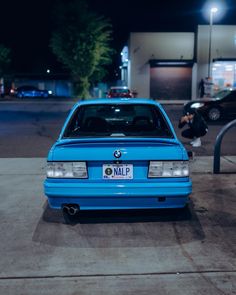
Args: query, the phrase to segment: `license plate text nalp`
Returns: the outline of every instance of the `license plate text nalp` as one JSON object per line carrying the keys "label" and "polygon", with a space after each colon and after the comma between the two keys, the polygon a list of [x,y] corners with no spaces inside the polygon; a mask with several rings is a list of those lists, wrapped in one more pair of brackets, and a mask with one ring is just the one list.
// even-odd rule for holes
{"label": "license plate text nalp", "polygon": [[133,165],[131,164],[104,164],[103,167],[103,179],[133,179]]}

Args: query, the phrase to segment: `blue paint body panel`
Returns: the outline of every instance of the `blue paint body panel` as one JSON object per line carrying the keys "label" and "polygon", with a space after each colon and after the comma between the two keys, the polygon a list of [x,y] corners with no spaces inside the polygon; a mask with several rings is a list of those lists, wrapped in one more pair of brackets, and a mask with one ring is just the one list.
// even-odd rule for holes
{"label": "blue paint body panel", "polygon": [[[47,178],[44,183],[44,190],[49,202],[50,207],[57,209],[61,209],[64,204],[75,204],[79,205],[81,210],[106,209],[124,209],[157,208],[180,208],[185,206],[188,202],[189,196],[192,191],[192,183],[190,177],[148,178],[149,161],[188,161],[187,152],[176,136],[172,125],[161,105],[152,100],[136,99],[100,99],[80,102],[73,108],[66,121],[59,138],[50,151],[48,157],[48,161],[73,161],[86,161],[87,165],[88,179],[61,179]],[[163,115],[173,135],[171,138],[145,137],[98,137],[64,138],[63,135],[75,111],[81,106],[100,104],[110,104],[108,103],[125,104],[136,104],[151,105],[157,107]],[[133,165],[133,179],[103,179],[103,164],[112,164],[117,160],[114,156],[115,149],[121,151],[122,155],[122,164]]]}

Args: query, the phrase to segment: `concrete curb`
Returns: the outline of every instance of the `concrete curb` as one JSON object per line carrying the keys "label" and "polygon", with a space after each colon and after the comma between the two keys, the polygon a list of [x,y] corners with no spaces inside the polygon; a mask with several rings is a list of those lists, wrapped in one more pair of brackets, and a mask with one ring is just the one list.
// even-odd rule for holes
{"label": "concrete curb", "polygon": [[[74,104],[78,102],[79,100],[80,99],[72,98],[62,98],[58,97],[60,98],[49,98],[45,99],[31,98],[20,99],[14,98],[0,98],[0,103],[9,103],[16,104],[33,103],[44,103],[48,104],[55,103],[72,103]],[[189,100],[163,100],[153,99],[163,105],[184,105],[185,103],[191,101]]]}

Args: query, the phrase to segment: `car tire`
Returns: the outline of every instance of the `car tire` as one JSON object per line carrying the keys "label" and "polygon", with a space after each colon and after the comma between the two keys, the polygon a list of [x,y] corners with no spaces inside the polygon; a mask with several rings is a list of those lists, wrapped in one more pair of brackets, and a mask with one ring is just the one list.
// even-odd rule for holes
{"label": "car tire", "polygon": [[19,98],[23,98],[23,94],[22,93],[18,93],[17,96]]}
{"label": "car tire", "polygon": [[222,114],[220,109],[216,107],[213,107],[209,109],[208,114],[208,119],[211,121],[217,121],[221,118]]}

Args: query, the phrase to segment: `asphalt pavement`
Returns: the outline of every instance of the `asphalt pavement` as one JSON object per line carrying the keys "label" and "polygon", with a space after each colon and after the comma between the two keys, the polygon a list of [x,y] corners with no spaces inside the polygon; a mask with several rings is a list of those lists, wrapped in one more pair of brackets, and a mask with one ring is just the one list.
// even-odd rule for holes
{"label": "asphalt pavement", "polygon": [[[61,99],[58,100],[54,99],[47,100],[43,99],[38,99],[10,100],[0,101],[0,157],[46,157],[50,148],[57,138],[70,109],[72,108],[76,101],[72,99]],[[162,102],[163,106],[171,120],[178,137],[183,143],[188,150],[193,150],[199,156],[213,156],[215,141],[218,134],[223,127],[228,122],[209,123],[209,130],[206,136],[202,137],[202,146],[198,148],[192,148],[188,140],[181,136],[182,129],[178,129],[178,120],[182,114],[183,106],[180,102],[171,104]],[[236,144],[235,127],[229,130],[224,137],[221,151],[222,155],[236,155]]]}

